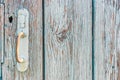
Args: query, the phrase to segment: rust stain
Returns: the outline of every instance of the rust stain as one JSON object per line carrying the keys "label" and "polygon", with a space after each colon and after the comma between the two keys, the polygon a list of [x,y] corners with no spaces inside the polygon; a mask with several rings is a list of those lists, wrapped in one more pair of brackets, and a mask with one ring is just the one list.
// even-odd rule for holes
{"label": "rust stain", "polygon": [[65,5],[64,7],[64,11],[66,14],[67,11],[67,7]]}
{"label": "rust stain", "polygon": [[118,72],[118,76],[117,80],[120,80],[120,53],[118,53],[118,58],[117,62]]}
{"label": "rust stain", "polygon": [[53,19],[50,14],[50,24],[52,28],[54,25]]}
{"label": "rust stain", "polygon": [[117,45],[116,43],[117,47],[117,62],[118,74],[118,79],[116,80],[120,80],[120,50],[119,50],[120,48],[119,44],[120,46],[119,42],[120,38],[120,24],[118,24],[117,33]]}
{"label": "rust stain", "polygon": [[113,56],[114,55],[110,54],[110,64],[112,64],[112,60]]}

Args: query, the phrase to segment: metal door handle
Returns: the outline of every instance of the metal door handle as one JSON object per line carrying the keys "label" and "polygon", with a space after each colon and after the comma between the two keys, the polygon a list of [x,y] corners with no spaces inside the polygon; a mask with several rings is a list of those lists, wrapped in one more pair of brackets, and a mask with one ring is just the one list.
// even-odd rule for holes
{"label": "metal door handle", "polygon": [[21,63],[24,62],[24,59],[19,57],[19,49],[20,43],[20,39],[25,37],[25,34],[22,32],[21,31],[18,35],[17,39],[17,43],[16,54],[16,58],[17,62]]}

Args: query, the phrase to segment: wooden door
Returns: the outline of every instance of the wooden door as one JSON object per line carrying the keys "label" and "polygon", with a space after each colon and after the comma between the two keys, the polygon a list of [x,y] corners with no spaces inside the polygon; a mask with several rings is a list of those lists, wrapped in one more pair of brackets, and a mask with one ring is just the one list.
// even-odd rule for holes
{"label": "wooden door", "polygon": [[[120,80],[120,56],[119,52],[120,34],[119,30],[120,24],[120,0],[0,0],[0,80]],[[29,13],[29,65],[28,69],[24,72],[20,72],[17,68],[16,53],[16,44],[17,34],[16,36],[17,28],[17,19],[18,15],[17,14],[19,9],[23,9],[23,8],[27,9]]]}
{"label": "wooden door", "polygon": [[[4,33],[4,37],[0,36],[1,37],[0,39],[4,39],[4,42],[0,42],[5,44],[2,46],[4,55],[0,54],[3,56],[2,71],[2,80],[92,80],[92,6],[92,0],[78,0],[64,0],[12,0],[1,0],[1,4],[2,3],[5,5],[1,20],[6,21],[3,23],[2,21],[3,26],[0,26],[3,29]],[[30,16],[29,23],[29,34],[30,32],[29,39],[29,66],[26,72],[19,72],[16,67],[16,46],[16,42],[17,34],[16,36],[17,24],[17,13],[20,8],[26,8],[29,12]]]}

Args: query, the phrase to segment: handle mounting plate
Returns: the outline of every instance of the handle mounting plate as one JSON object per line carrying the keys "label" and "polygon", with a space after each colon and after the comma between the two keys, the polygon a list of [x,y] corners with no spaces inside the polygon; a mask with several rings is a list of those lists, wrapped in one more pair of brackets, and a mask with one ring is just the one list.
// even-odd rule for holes
{"label": "handle mounting plate", "polygon": [[19,56],[18,54],[19,57],[24,59],[24,62],[19,63],[21,62],[17,62],[17,67],[18,71],[23,72],[27,70],[29,63],[29,53],[28,55],[29,51],[28,53],[29,42],[29,38],[28,40],[29,34],[29,14],[28,10],[27,10],[23,8],[23,9],[18,10],[18,14],[17,25],[17,34],[21,33],[22,31],[25,35],[25,37],[24,38],[20,38],[19,51]]}

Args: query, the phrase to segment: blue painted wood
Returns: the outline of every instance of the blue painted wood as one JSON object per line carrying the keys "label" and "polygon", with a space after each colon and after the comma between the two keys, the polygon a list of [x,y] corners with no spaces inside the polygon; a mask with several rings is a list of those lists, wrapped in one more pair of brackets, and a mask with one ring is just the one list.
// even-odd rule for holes
{"label": "blue painted wood", "polygon": [[0,77],[0,80],[2,80],[2,77]]}
{"label": "blue painted wood", "polygon": [[0,80],[1,80],[2,75],[1,70],[1,65],[0,67]]}

